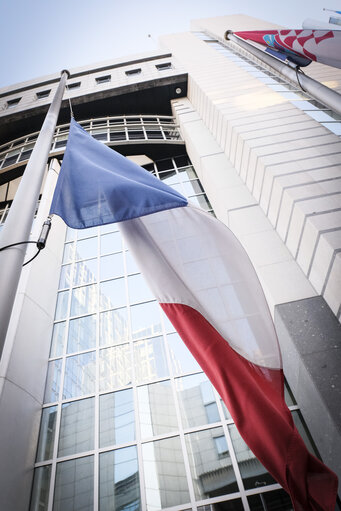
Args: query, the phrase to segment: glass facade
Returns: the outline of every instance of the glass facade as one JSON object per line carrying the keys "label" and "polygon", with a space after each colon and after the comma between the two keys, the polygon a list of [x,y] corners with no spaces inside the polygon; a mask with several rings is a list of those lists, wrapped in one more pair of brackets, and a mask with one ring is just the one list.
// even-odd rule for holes
{"label": "glass facade", "polygon": [[[290,500],[256,459],[240,437],[224,404],[179,337],[146,286],[116,226],[111,225],[79,231],[67,229],[55,316],[32,494],[31,510],[75,511],[154,510],[167,508],[211,510],[292,510]],[[158,161],[146,168],[213,214],[203,189],[187,156],[183,155]],[[288,393],[288,402],[294,412],[298,408]],[[297,412],[295,420],[299,422],[300,418]]]}

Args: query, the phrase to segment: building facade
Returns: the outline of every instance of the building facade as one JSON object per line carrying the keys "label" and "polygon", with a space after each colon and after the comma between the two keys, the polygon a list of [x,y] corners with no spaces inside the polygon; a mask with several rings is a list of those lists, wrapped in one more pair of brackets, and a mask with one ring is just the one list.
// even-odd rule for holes
{"label": "building facade", "polygon": [[[290,499],[257,460],[240,437],[225,406],[151,295],[115,224],[75,232],[55,216],[46,249],[23,271],[0,366],[0,508],[9,511],[158,510],[292,510]],[[35,240],[48,213],[66,142],[70,117],[69,98],[75,117],[94,137],[132,159],[229,226],[243,244],[258,273],[274,320],[282,349],[287,385],[285,397],[307,446],[340,475],[340,327],[341,307],[340,232],[341,118],[236,45],[223,39],[225,31],[270,28],[269,24],[241,15],[193,21],[192,32],[162,37],[162,51],[72,70],[64,97],[31,236]],[[0,223],[4,222],[59,78],[57,74],[0,90]],[[335,90],[341,90],[341,71],[313,63],[306,73]]]}

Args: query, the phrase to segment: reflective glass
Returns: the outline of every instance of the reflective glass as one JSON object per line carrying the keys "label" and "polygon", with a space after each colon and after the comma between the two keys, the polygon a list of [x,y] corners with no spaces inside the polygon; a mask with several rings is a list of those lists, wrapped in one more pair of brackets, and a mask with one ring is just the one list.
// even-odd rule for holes
{"label": "reflective glass", "polygon": [[187,181],[190,179],[196,179],[197,177],[197,176],[193,168],[194,167],[189,166],[188,167],[184,167],[179,169],[179,176],[181,181]]}
{"label": "reflective glass", "polygon": [[245,507],[244,507],[241,499],[234,499],[232,500],[224,501],[201,506],[198,506],[197,511],[245,511]]}
{"label": "reflective glass", "polygon": [[67,227],[66,236],[65,242],[66,240],[66,242],[75,240],[76,238],[77,230],[69,227]]}
{"label": "reflective glass", "polygon": [[96,236],[98,232],[98,227],[92,227],[84,229],[80,229],[77,231],[78,235],[77,233],[78,240],[91,237],[92,236]]}
{"label": "reflective glass", "polygon": [[167,334],[167,340],[169,348],[170,353],[171,363],[174,375],[179,375],[183,373],[194,372],[202,371],[200,367],[180,337],[177,333]]}
{"label": "reflective glass", "polygon": [[106,394],[100,396],[100,447],[105,447],[116,444],[120,444],[130,442],[135,440],[135,430],[134,411],[133,392],[131,388],[114,393]]}
{"label": "reflective glass", "polygon": [[122,387],[130,384],[132,380],[132,368],[130,348],[126,343],[122,345],[100,350],[99,359],[99,365],[100,363],[99,372],[100,370],[99,379],[100,391],[104,391],[119,387]]}
{"label": "reflective glass", "polygon": [[165,329],[166,333],[173,332],[176,330],[168,318],[166,314],[162,311],[161,312]]}
{"label": "reflective glass", "polygon": [[[278,511],[276,510],[285,511],[294,511],[294,509],[289,496],[283,489],[279,490],[252,495],[248,497],[248,503],[250,507],[250,511]],[[263,486],[267,483],[264,481],[259,481],[259,486]]]}
{"label": "reflective glass", "polygon": [[194,180],[185,182],[182,183],[183,189],[183,193],[187,196],[189,196],[202,193],[204,192],[203,188],[200,183],[199,180]]}
{"label": "reflective glass", "polygon": [[201,373],[199,374],[176,379],[176,385],[180,407],[181,415],[184,428],[192,427],[220,421],[218,410],[212,385],[207,378],[205,374]]}
{"label": "reflective glass", "polygon": [[57,301],[55,315],[55,320],[63,319],[66,317],[68,304],[69,291],[62,291],[58,293],[57,297]]}
{"label": "reflective glass", "polygon": [[133,306],[130,308],[131,318],[132,338],[137,339],[143,337],[151,336],[162,332],[160,314],[160,308],[156,301],[151,302]]}
{"label": "reflective glass", "polygon": [[94,473],[94,466],[93,455],[81,458],[75,459],[63,462],[57,464],[54,497],[53,511],[93,511],[93,491],[94,485],[93,481]]}
{"label": "reflective glass", "polygon": [[97,287],[96,283],[91,285],[85,286],[73,289],[72,291],[71,308],[71,316],[76,316],[84,314],[89,314],[96,311],[97,307]]}
{"label": "reflective glass", "polygon": [[253,489],[258,487],[261,480],[262,485],[275,484],[276,482],[252,452],[241,437],[235,425],[229,425],[228,427],[238,463],[239,468],[243,481],[245,489]]}
{"label": "reflective glass", "polygon": [[164,339],[161,337],[155,337],[134,343],[134,357],[135,375],[137,383],[143,383],[154,379],[163,378],[169,376],[166,358]]}
{"label": "reflective glass", "polygon": [[74,242],[70,242],[72,243],[66,243],[64,247],[63,261],[61,262],[66,263],[72,262],[74,255],[75,246]]}
{"label": "reflective glass", "polygon": [[222,495],[232,493],[238,490],[237,482],[223,429],[221,427],[197,432],[185,435],[186,445],[193,483],[195,496],[199,500],[206,498],[211,498]]}
{"label": "reflective glass", "polygon": [[60,276],[59,285],[59,289],[62,289],[70,287],[71,281],[71,272],[72,266],[71,264],[67,264],[67,265],[62,266]]}
{"label": "reflective glass", "polygon": [[57,406],[45,408],[42,411],[38,445],[36,459],[37,462],[47,460],[52,458],[53,456],[54,440],[56,424]]}
{"label": "reflective glass", "polygon": [[164,434],[178,429],[178,425],[177,420],[174,400],[171,383],[168,379],[167,381],[138,387],[138,398],[140,425],[142,438],[147,438],[156,435]]}
{"label": "reflective glass", "polygon": [[31,500],[30,511],[47,511],[48,507],[49,493],[50,483],[51,469],[51,465],[48,465],[39,467],[34,470],[34,478],[33,482]]}
{"label": "reflective glass", "polygon": [[68,339],[67,352],[70,353],[81,351],[93,348],[96,346],[96,329],[97,319],[96,315],[92,315],[70,320],[69,325]]}
{"label": "reflective glass", "polygon": [[109,224],[108,224],[100,226],[100,230],[101,234],[110,233],[108,232],[118,231],[118,229],[117,224],[113,223]]}
{"label": "reflective glass", "polygon": [[341,135],[341,123],[336,123],[331,122],[327,123],[322,123],[322,125],[334,133],[338,135]]}
{"label": "reflective glass", "polygon": [[93,258],[97,256],[98,248],[98,238],[96,237],[92,237],[94,238],[89,238],[81,240],[78,240],[76,246],[75,258],[76,260]]}
{"label": "reflective glass", "polygon": [[101,347],[127,342],[129,340],[128,325],[128,316],[126,308],[122,308],[100,313],[100,336],[99,343]]}
{"label": "reflective glass", "polygon": [[154,299],[154,297],[141,274],[136,274],[138,275],[133,275],[128,277],[128,287],[130,302],[131,303],[146,301]]}
{"label": "reflective glass", "polygon": [[121,236],[119,232],[113,232],[109,234],[105,234],[101,236],[101,255],[110,254],[108,253],[118,252],[122,250],[122,245]]}
{"label": "reflective glass", "polygon": [[129,251],[127,251],[125,252],[126,262],[127,272],[128,274],[133,273],[138,273],[139,271],[134,258]]}
{"label": "reflective glass", "polygon": [[68,357],[66,361],[64,382],[63,395],[63,399],[67,399],[84,395],[90,394],[95,392],[95,380],[96,372],[95,368],[96,364],[96,352],[90,352],[79,355]]}
{"label": "reflective glass", "polygon": [[49,362],[48,367],[46,382],[45,391],[44,402],[53,402],[59,400],[59,395],[61,374],[62,364],[62,359],[58,359]]}
{"label": "reflective glass", "polygon": [[124,275],[123,255],[121,252],[116,254],[108,255],[100,258],[100,279],[105,280],[111,278],[119,277]]}
{"label": "reflective glass", "polygon": [[212,207],[205,195],[199,195],[197,196],[193,196],[189,198],[189,201],[195,205],[205,210],[212,209]]}
{"label": "reflective glass", "polygon": [[231,419],[231,415],[228,409],[222,399],[220,400],[224,415],[224,417],[226,420],[230,420]]}
{"label": "reflective glass", "polygon": [[62,408],[59,439],[58,450],[58,456],[61,457],[87,451],[94,448],[94,398],[79,400],[69,403],[63,404]]}
{"label": "reflective glass", "polygon": [[50,352],[50,357],[52,358],[60,356],[63,354],[64,345],[65,341],[66,326],[66,322],[59,322],[61,323],[56,323],[53,328],[53,329]]}
{"label": "reflective glass", "polygon": [[74,267],[73,282],[73,286],[88,284],[92,283],[97,281],[97,259],[90,259],[92,260],[83,261],[76,263]]}
{"label": "reflective glass", "polygon": [[190,499],[181,446],[179,437],[174,437],[168,439],[142,444],[142,452],[145,475],[146,501],[148,509],[159,509],[171,507],[189,502]]}
{"label": "reflective glass", "polygon": [[126,298],[125,279],[123,278],[107,281],[100,284],[100,306],[101,310],[116,308],[125,306],[127,301]]}
{"label": "reflective glass", "polygon": [[136,446],[124,448],[100,454],[100,496],[99,505],[100,511],[137,511],[141,508],[140,503],[140,494],[138,464]]}

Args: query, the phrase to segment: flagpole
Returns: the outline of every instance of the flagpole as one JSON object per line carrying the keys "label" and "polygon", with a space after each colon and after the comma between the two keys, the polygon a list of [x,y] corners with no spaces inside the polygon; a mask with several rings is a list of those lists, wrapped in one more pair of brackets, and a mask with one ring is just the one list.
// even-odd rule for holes
{"label": "flagpole", "polygon": [[[70,75],[69,71],[63,69],[57,89],[22,177],[3,229],[0,236],[0,248],[16,243],[29,240],[30,234],[48,158],[64,92],[67,79]],[[2,353],[22,268],[27,245],[22,244],[0,251],[0,359]]]}

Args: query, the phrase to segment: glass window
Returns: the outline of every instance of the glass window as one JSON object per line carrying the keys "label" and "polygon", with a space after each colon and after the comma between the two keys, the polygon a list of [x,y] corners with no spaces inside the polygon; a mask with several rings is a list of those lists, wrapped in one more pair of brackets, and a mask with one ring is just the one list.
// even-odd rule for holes
{"label": "glass window", "polygon": [[126,262],[127,272],[128,274],[133,273],[138,273],[139,271],[134,258],[129,251],[127,251],[125,252]]}
{"label": "glass window", "polygon": [[138,69],[133,69],[125,71],[125,74],[128,76],[140,74],[142,72],[141,68],[136,68]]}
{"label": "glass window", "polygon": [[66,242],[70,241],[74,241],[76,238],[77,230],[69,227],[67,227],[66,236],[65,240]]}
{"label": "glass window", "polygon": [[83,261],[76,263],[74,267],[73,284],[75,286],[88,284],[93,283],[97,281],[97,259],[90,259],[92,260]]}
{"label": "glass window", "polygon": [[131,316],[131,321],[132,335],[133,339],[137,339],[143,337],[148,337],[162,332],[160,314],[160,308],[156,301],[152,302],[146,303],[133,306],[130,308]]}
{"label": "glass window", "polygon": [[42,411],[38,445],[36,459],[37,462],[47,460],[52,458],[53,456],[54,441],[55,435],[56,424],[57,406],[45,408]]}
{"label": "glass window", "polygon": [[101,255],[105,255],[111,253],[118,252],[122,250],[122,242],[121,235],[120,233],[116,231],[117,232],[112,232],[108,234],[105,234],[101,236]]}
{"label": "glass window", "polygon": [[258,487],[260,482],[264,485],[275,484],[276,482],[266,470],[261,463],[255,456],[246,444],[240,435],[235,425],[230,425],[228,426],[239,468],[243,481],[245,489],[253,489]]}
{"label": "glass window", "polygon": [[21,98],[20,96],[20,98],[16,98],[8,100],[7,101],[7,108],[10,108],[14,107],[20,102]]}
{"label": "glass window", "polygon": [[92,237],[95,236],[97,236],[98,231],[98,227],[96,225],[95,227],[91,227],[77,230],[77,236],[78,240],[79,240]]}
{"label": "glass window", "polygon": [[[284,511],[294,511],[289,495],[285,491],[281,489],[279,490],[252,495],[248,497],[248,502],[250,507],[250,511],[265,511],[263,510],[273,511],[277,510]],[[264,481],[259,481],[259,487],[268,484]]]}
{"label": "glass window", "polygon": [[121,307],[125,306],[127,301],[126,298],[125,278],[119,278],[113,280],[102,282],[100,285],[100,306],[101,310],[110,309]]}
{"label": "glass window", "polygon": [[172,69],[172,65],[171,62],[169,62],[165,63],[157,64],[155,67],[160,71],[170,69]]}
{"label": "glass window", "polygon": [[142,444],[142,451],[145,476],[146,498],[148,509],[160,509],[175,506],[186,503],[190,500],[181,444],[179,437],[174,437],[168,439]]}
{"label": "glass window", "polygon": [[185,344],[177,333],[167,335],[167,340],[169,348],[172,368],[174,374],[177,375],[184,373],[202,371],[199,365],[188,349]]}
{"label": "glass window", "polygon": [[123,254],[121,253],[115,253],[117,254],[108,255],[100,258],[100,279],[105,280],[111,278],[119,277],[124,275]]}
{"label": "glass window", "polygon": [[135,440],[135,429],[134,410],[133,393],[132,389],[127,389],[125,390],[100,396],[100,447],[106,447],[112,445],[130,442]]}
{"label": "glass window", "polygon": [[96,331],[97,319],[96,315],[92,315],[70,320],[69,325],[67,352],[70,353],[90,349],[96,347]]}
{"label": "glass window", "polygon": [[59,439],[58,452],[59,457],[65,456],[87,451],[93,449],[94,445],[94,398],[75,401],[70,403],[63,404],[62,408]]}
{"label": "glass window", "polygon": [[57,320],[64,319],[67,315],[68,299],[69,295],[69,291],[63,291],[58,293],[57,297],[57,301],[55,315],[55,320]]}
{"label": "glass window", "polygon": [[237,482],[223,429],[220,427],[216,428],[197,432],[185,435],[186,445],[196,499],[200,500],[206,498],[211,498],[222,495],[232,493],[238,490]]}
{"label": "glass window", "polygon": [[36,95],[37,99],[41,99],[46,98],[48,97],[51,91],[51,89],[49,90],[45,90],[37,92]]}
{"label": "glass window", "polygon": [[100,313],[100,337],[99,342],[101,347],[124,343],[129,340],[128,325],[128,316],[126,308],[122,308]]}
{"label": "glass window", "polygon": [[177,420],[174,400],[171,383],[167,380],[159,383],[138,387],[138,400],[141,434],[142,438],[147,438],[152,436],[164,434],[178,429],[178,425]]}
{"label": "glass window", "polygon": [[100,350],[100,370],[99,379],[100,391],[110,390],[114,388],[121,387],[131,384],[132,378],[132,368],[130,348],[128,344],[117,346]]}
{"label": "glass window", "polygon": [[31,500],[30,511],[47,511],[48,507],[49,493],[50,483],[51,469],[51,465],[48,465],[39,467],[34,470],[34,478],[33,482]]}
{"label": "glass window", "polygon": [[70,287],[71,281],[71,273],[72,267],[71,263],[66,265],[62,266],[60,274],[59,287],[59,289],[62,289]]}
{"label": "glass window", "polygon": [[76,260],[93,258],[97,256],[98,246],[98,238],[96,237],[91,237],[93,238],[89,238],[77,241],[76,248],[75,256]]}
{"label": "glass window", "polygon": [[182,182],[187,181],[191,179],[196,179],[197,177],[197,176],[192,166],[187,166],[189,167],[184,167],[180,169],[179,170],[179,175],[180,179]]}
{"label": "glass window", "polygon": [[245,508],[241,500],[242,499],[232,499],[234,500],[230,500],[207,505],[199,506],[198,506],[197,510],[200,511],[245,511]]}
{"label": "glass window", "polygon": [[189,197],[189,201],[195,205],[205,210],[212,209],[212,207],[210,203],[206,197],[206,195],[196,195],[198,196],[193,196]]}
{"label": "glass window", "polygon": [[66,323],[64,322],[59,322],[61,323],[56,323],[53,328],[52,341],[51,339],[50,357],[52,358],[60,356],[63,354],[65,339],[66,327]]}
{"label": "glass window", "polygon": [[95,392],[95,380],[96,352],[90,352],[84,354],[68,357],[66,360],[63,395],[63,399],[67,399],[84,395],[90,394]]}
{"label": "glass window", "polygon": [[180,406],[181,415],[184,427],[185,428],[203,425],[204,424],[218,422],[220,419],[212,385],[209,381],[204,373],[199,374],[176,379],[176,385]]}
{"label": "glass window", "polygon": [[155,379],[167,377],[169,375],[166,358],[164,341],[162,337],[155,337],[134,343],[134,355],[135,375],[138,383],[143,383]]}
{"label": "glass window", "polygon": [[168,333],[176,331],[173,325],[170,321],[167,316],[164,312],[162,312],[163,322],[165,327],[165,331]]}
{"label": "glass window", "polygon": [[137,511],[141,509],[138,464],[136,446],[124,448],[100,454],[100,511],[113,511],[114,509],[118,511]]}
{"label": "glass window", "polygon": [[107,224],[100,226],[100,230],[101,234],[109,233],[110,232],[118,231],[118,229],[117,224],[113,223],[109,223],[111,224]]}
{"label": "glass window", "polygon": [[93,491],[94,485],[93,481],[94,473],[94,466],[93,455],[81,458],[75,459],[63,462],[57,464],[53,511],[79,510],[84,511],[93,511]]}
{"label": "glass window", "polygon": [[92,285],[84,286],[72,290],[71,309],[71,316],[77,316],[83,314],[88,314],[96,311],[97,307],[97,285]]}
{"label": "glass window", "polygon": [[64,263],[72,262],[74,255],[75,246],[74,242],[70,242],[72,243],[66,243],[64,247],[63,262]]}
{"label": "glass window", "polygon": [[97,77],[96,79],[96,83],[99,84],[106,83],[111,81],[111,75],[104,75],[106,76]]}
{"label": "glass window", "polygon": [[182,184],[184,191],[183,193],[187,196],[203,193],[204,191],[199,181],[200,180],[193,180],[191,181],[187,181],[182,183]]}
{"label": "glass window", "polygon": [[136,274],[138,275],[133,275],[128,277],[128,289],[129,293],[130,303],[145,301],[151,300],[155,298],[146,283],[145,280],[141,274]]}
{"label": "glass window", "polygon": [[49,362],[48,367],[46,382],[45,391],[44,402],[53,402],[59,400],[59,395],[61,374],[62,364],[62,359],[58,359]]}
{"label": "glass window", "polygon": [[80,88],[81,82],[73,82],[75,83],[71,83],[67,84],[67,88],[70,90]]}

